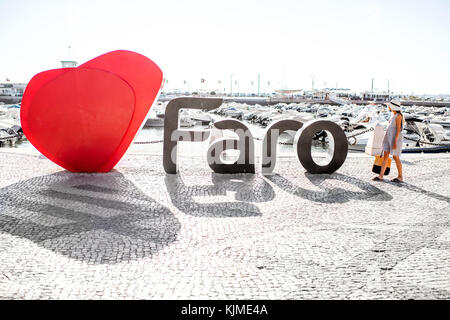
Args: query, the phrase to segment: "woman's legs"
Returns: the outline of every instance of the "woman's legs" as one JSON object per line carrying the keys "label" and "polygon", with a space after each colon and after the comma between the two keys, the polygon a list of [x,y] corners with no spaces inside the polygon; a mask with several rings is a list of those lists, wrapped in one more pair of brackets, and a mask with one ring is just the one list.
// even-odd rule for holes
{"label": "woman's legs", "polygon": [[403,181],[402,166],[401,161],[399,156],[393,156],[394,159],[396,163],[396,165],[398,172],[398,179],[401,181]]}
{"label": "woman's legs", "polygon": [[379,179],[382,180],[388,164],[389,152],[385,151],[384,150],[383,156],[382,167],[379,175]]}

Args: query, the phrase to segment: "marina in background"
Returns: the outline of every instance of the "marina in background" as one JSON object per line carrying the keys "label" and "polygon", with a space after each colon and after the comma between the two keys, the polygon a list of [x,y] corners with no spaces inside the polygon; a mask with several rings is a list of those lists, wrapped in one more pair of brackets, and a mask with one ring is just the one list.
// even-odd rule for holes
{"label": "marina in background", "polygon": [[[450,150],[450,95],[406,95],[374,90],[372,78],[372,87],[370,91],[356,92],[346,88],[300,89],[292,90],[280,89],[270,93],[260,93],[258,84],[258,93],[248,93],[233,92],[232,83],[228,93],[207,90],[190,92],[179,90],[162,90],[158,100],[150,111],[144,123],[143,128],[136,138],[138,149],[144,150],[143,144],[156,144],[162,140],[165,108],[169,101],[180,96],[205,97],[221,97],[225,103],[219,108],[209,112],[198,110],[182,110],[180,116],[180,127],[203,127],[210,126],[217,120],[225,118],[234,118],[242,121],[262,135],[264,130],[271,122],[284,119],[294,119],[303,122],[319,118],[332,121],[340,125],[347,134],[351,151],[364,151],[372,128],[376,125],[386,126],[390,115],[385,104],[392,99],[398,99],[402,102],[406,123],[404,130],[404,139],[403,152],[446,152]],[[20,103],[27,84],[7,81],[0,84],[0,147],[32,147],[23,134],[20,123]],[[329,142],[325,132],[316,134],[315,143],[316,151],[324,150]],[[286,132],[280,137],[282,145],[292,145],[295,132]],[[77,61],[65,60],[61,61],[62,67],[77,67]]]}

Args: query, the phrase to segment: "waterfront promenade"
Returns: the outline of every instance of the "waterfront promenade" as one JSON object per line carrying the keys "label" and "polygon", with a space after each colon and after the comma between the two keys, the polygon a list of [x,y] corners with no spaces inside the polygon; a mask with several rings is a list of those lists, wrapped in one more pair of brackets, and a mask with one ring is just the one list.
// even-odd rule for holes
{"label": "waterfront promenade", "polygon": [[[202,157],[181,157],[180,175],[165,176],[160,155],[127,154],[112,173],[104,174],[73,174],[63,170],[32,150],[0,149],[0,299],[365,299],[450,299],[450,154],[403,155],[406,184],[380,183],[372,182],[371,166],[373,157],[351,153],[343,167],[334,175],[311,175],[306,173],[295,157],[279,157],[273,176],[251,175],[214,175]],[[390,179],[397,173],[394,167]]]}
{"label": "waterfront promenade", "polygon": [[[298,97],[288,96],[266,97],[260,97],[256,96],[252,97],[249,96],[245,97],[237,97],[223,96],[224,102],[232,102],[245,104],[249,105],[253,105],[257,104],[266,106],[271,105],[282,103],[306,103],[313,104],[334,105],[338,105],[340,104],[329,99],[317,99]],[[412,100],[402,100],[402,106],[414,106],[435,107],[439,107],[443,108],[450,107],[450,101],[434,101]],[[372,103],[372,101],[366,100],[348,100],[347,102],[350,104],[361,105],[366,105]],[[175,97],[160,97],[158,101],[162,102],[166,102],[171,100]],[[377,101],[378,104],[385,104],[387,101]]]}

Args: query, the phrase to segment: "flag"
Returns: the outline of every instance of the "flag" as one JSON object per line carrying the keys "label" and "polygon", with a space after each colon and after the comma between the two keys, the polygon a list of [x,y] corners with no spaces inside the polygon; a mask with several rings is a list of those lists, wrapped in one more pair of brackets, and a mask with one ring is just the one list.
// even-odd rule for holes
{"label": "flag", "polygon": [[251,86],[255,85],[254,84],[253,80],[252,82],[251,80]]}
{"label": "flag", "polygon": [[187,80],[182,81],[184,82],[184,84],[188,83],[185,81]]}
{"label": "flag", "polygon": [[10,79],[8,78],[6,78],[6,82],[10,82]]}
{"label": "flag", "polygon": [[201,78],[201,83],[204,83],[205,81],[205,79]]}
{"label": "flag", "polygon": [[218,80],[218,83],[221,84],[222,83],[221,80]]}

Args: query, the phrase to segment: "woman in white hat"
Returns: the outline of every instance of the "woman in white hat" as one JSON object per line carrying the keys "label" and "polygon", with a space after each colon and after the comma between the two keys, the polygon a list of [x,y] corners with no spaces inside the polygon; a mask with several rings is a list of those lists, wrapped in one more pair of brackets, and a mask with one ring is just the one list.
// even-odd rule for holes
{"label": "woman in white hat", "polygon": [[400,159],[402,149],[403,141],[402,133],[404,120],[401,111],[401,103],[397,100],[392,100],[388,105],[390,110],[393,114],[389,121],[389,123],[384,137],[382,146],[383,150],[383,158],[382,167],[379,176],[372,179],[375,181],[383,181],[383,177],[387,166],[389,156],[391,153],[396,164],[398,172],[398,177],[391,181],[399,183],[403,182],[403,178],[402,165]]}

